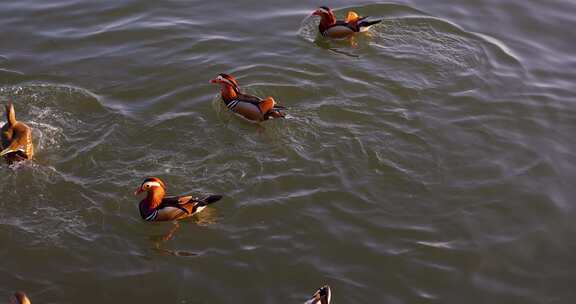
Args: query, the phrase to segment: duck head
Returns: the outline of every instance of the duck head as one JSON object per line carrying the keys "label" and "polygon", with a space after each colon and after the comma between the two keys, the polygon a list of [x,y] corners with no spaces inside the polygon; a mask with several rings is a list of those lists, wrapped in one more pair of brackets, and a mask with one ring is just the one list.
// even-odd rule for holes
{"label": "duck head", "polygon": [[133,195],[137,195],[141,193],[145,192],[150,196],[154,196],[158,195],[162,197],[164,196],[166,189],[166,185],[161,179],[154,177],[147,177],[142,183],[136,190]]}
{"label": "duck head", "polygon": [[17,291],[19,292],[15,292],[13,296],[10,299],[10,303],[13,304],[31,304],[31,302],[27,296],[23,292]]}
{"label": "duck head", "polygon": [[312,14],[312,15],[321,17],[320,26],[324,28],[327,27],[336,23],[336,18],[334,12],[329,8],[325,6],[322,6],[317,9]]}
{"label": "duck head", "polygon": [[209,81],[213,84],[221,84],[221,92],[223,100],[231,100],[236,98],[240,93],[240,89],[237,80],[232,76],[227,74],[221,73],[215,78]]}

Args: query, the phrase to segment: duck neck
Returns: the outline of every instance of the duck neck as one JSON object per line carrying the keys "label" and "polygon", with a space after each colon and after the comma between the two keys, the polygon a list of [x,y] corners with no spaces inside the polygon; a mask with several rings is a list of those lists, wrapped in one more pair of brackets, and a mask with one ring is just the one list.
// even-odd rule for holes
{"label": "duck neck", "polygon": [[319,26],[321,32],[325,31],[325,30],[336,23],[336,18],[334,14],[330,13],[331,14],[324,14],[321,16],[321,20]]}
{"label": "duck neck", "polygon": [[165,191],[161,188],[159,188],[149,191],[148,190],[147,196],[145,200],[147,204],[145,206],[149,209],[154,209],[160,205],[165,195]]}
{"label": "duck neck", "polygon": [[222,98],[226,104],[231,101],[236,99],[238,97],[238,93],[236,89],[232,86],[228,84],[222,84],[221,90],[221,94]]}

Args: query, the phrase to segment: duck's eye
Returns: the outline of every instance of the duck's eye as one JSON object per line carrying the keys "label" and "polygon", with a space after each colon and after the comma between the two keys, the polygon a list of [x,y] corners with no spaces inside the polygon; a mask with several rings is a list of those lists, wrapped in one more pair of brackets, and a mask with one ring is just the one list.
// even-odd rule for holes
{"label": "duck's eye", "polygon": [[150,188],[150,186],[151,185],[147,184],[143,187],[146,188]]}

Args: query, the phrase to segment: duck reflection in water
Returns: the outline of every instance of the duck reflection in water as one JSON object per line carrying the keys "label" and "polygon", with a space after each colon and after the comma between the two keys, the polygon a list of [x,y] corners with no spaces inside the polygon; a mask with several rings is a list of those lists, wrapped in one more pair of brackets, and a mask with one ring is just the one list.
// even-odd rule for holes
{"label": "duck reflection in water", "polygon": [[[165,247],[166,243],[174,238],[177,232],[181,228],[179,221],[173,221],[172,226],[167,232],[161,235],[152,236],[150,238],[153,243],[153,249],[161,254],[175,256],[186,257],[197,256],[200,254],[189,251],[183,250],[178,250],[170,249]],[[218,217],[217,210],[213,209],[207,209],[202,212],[195,215],[192,219],[197,225],[202,226],[207,226],[216,223]]]}

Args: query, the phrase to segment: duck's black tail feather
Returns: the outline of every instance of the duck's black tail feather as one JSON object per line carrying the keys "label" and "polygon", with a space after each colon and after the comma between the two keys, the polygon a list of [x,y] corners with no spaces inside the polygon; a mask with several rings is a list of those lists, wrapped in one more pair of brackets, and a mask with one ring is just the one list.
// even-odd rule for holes
{"label": "duck's black tail feather", "polygon": [[364,20],[360,21],[359,26],[362,27],[368,27],[379,23],[383,20],[381,19],[374,19],[372,20]]}
{"label": "duck's black tail feather", "polygon": [[268,111],[264,116],[264,120],[267,120],[271,118],[284,118],[286,115],[285,110],[284,112],[285,107],[283,107],[275,106],[272,110]]}

